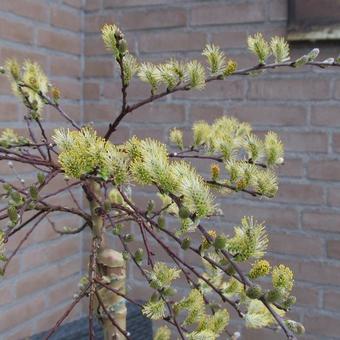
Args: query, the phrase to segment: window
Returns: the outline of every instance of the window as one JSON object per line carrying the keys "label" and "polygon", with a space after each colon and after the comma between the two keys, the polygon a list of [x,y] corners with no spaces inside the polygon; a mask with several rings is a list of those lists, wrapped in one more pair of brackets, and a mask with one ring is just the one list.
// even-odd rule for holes
{"label": "window", "polygon": [[295,41],[305,41],[328,40],[340,40],[340,0],[288,0],[288,40]]}

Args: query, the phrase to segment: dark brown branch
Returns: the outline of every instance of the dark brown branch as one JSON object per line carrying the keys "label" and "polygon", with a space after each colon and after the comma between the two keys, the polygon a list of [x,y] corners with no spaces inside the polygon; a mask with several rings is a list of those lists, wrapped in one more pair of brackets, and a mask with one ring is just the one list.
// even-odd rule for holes
{"label": "dark brown branch", "polygon": [[240,189],[240,190],[233,186],[226,183],[220,183],[216,181],[212,180],[205,180],[206,183],[215,186],[224,187],[233,191],[238,192],[243,192],[248,194],[254,197],[259,196],[263,196],[261,193],[254,191],[246,189]]}
{"label": "dark brown branch", "polygon": [[122,297],[126,300],[132,303],[141,308],[143,307],[143,306],[134,300],[129,297],[125,294],[122,293],[118,290],[102,282],[97,278],[95,278],[94,281],[101,286]]}
{"label": "dark brown branch", "polygon": [[95,293],[95,294],[100,305],[103,309],[105,313],[111,322],[113,326],[117,328],[119,331],[126,339],[131,340],[131,339],[128,333],[119,326],[112,317],[106,308],[100,296],[96,290]]}
{"label": "dark brown branch", "polygon": [[[173,93],[181,91],[187,91],[191,89],[189,84],[185,84],[183,85],[179,85],[174,88],[170,90],[168,89],[158,94],[153,95],[138,102],[133,105],[125,107],[127,108],[121,111],[119,115],[115,120],[109,127],[105,135],[105,139],[109,139],[111,135],[117,128],[120,123],[127,114],[132,112],[142,106],[149,103]],[[279,63],[263,64],[259,64],[252,67],[246,68],[241,69],[236,71],[232,74],[230,76],[248,75],[254,71],[279,68],[286,67],[295,68],[295,62],[289,61],[287,62]],[[331,64],[323,62],[309,62],[305,65],[317,66],[322,68],[334,66],[339,68],[340,64],[335,62]],[[224,80],[223,76],[219,75],[207,77],[205,81],[207,83],[212,81],[219,80]]]}
{"label": "dark brown branch", "polygon": [[17,246],[9,257],[5,263],[3,269],[2,267],[2,272],[5,273],[6,269],[10,262],[14,257],[22,246],[32,233],[39,224],[46,216],[49,213],[45,213],[38,219],[28,231],[24,237],[21,240]]}
{"label": "dark brown branch", "polygon": [[127,89],[128,85],[125,83],[124,78],[124,65],[123,60],[124,56],[123,56],[116,60],[119,65],[120,69],[120,74],[122,89],[121,87],[122,95],[122,105],[120,114],[118,116],[112,124],[109,124],[109,127],[107,132],[104,137],[107,141],[109,139],[111,135],[117,128],[121,121],[125,116],[128,108],[127,105]]}
{"label": "dark brown branch", "polygon": [[48,340],[58,329],[63,322],[68,316],[74,308],[87,293],[88,290],[90,286],[89,283],[87,286],[82,292],[72,303],[67,309],[60,319],[59,319],[55,325],[44,338],[44,340]]}

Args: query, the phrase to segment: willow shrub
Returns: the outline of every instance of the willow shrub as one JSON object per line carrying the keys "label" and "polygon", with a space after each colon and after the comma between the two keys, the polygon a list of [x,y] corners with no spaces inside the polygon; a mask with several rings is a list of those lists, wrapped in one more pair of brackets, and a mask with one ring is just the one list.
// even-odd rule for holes
{"label": "willow shrub", "polygon": [[[155,340],[169,340],[173,331],[180,339],[237,339],[241,334],[228,332],[230,309],[234,309],[247,327],[280,329],[289,340],[304,332],[304,325],[285,316],[297,300],[291,293],[294,283],[294,274],[284,263],[273,267],[265,257],[269,240],[265,225],[251,216],[246,216],[235,226],[232,236],[206,227],[221,213],[215,194],[227,196],[239,192],[266,199],[274,197],[278,189],[277,168],[284,163],[284,147],[277,133],[269,132],[262,138],[253,133],[251,125],[228,116],[219,117],[211,125],[204,121],[196,121],[192,127],[191,145],[185,145],[182,131],[175,127],[170,131],[169,140],[178,151],[171,153],[166,145],[152,138],[140,139],[135,136],[119,144],[112,144],[109,139],[117,130],[121,121],[140,107],[178,91],[203,91],[208,82],[225,81],[234,76],[257,76],[269,69],[300,67],[306,65],[324,68],[339,65],[339,59],[316,60],[319,50],[315,49],[295,60],[289,60],[289,46],[283,37],[273,37],[268,43],[260,33],[248,37],[249,51],[257,56],[259,62],[251,68],[239,69],[236,60],[229,59],[218,46],[209,43],[201,53],[206,59],[206,66],[195,60],[186,61],[171,59],[162,64],[142,63],[130,53],[123,33],[114,25],[105,25],[102,30],[103,42],[120,68],[122,99],[121,110],[113,121],[108,124],[106,133],[101,137],[92,125],[79,125],[61,108],[61,91],[50,83],[42,68],[35,62],[28,60],[22,64],[13,59],[7,61],[0,71],[8,76],[14,93],[27,109],[25,117],[30,138],[23,137],[9,129],[2,131],[0,137],[0,160],[5,161],[14,169],[14,162],[29,164],[36,173],[36,179],[31,186],[23,181],[18,185],[1,178],[4,192],[1,197],[7,204],[1,211],[2,228],[0,232],[2,272],[5,276],[7,266],[36,227],[52,215],[59,212],[78,216],[82,221],[80,226],[62,228],[53,224],[54,230],[60,234],[76,234],[88,228],[92,234],[88,271],[80,281],[79,288],[66,314],[82,299],[87,297],[89,302],[89,339],[93,338],[93,314],[103,323],[105,339],[131,338],[126,329],[126,301],[139,304],[130,297],[125,285],[126,266],[128,262],[136,266],[153,293],[141,308],[144,315],[153,320],[164,320],[164,325],[155,332]],[[155,187],[163,207],[157,208],[152,199],[144,210],[133,202],[133,189],[136,184]],[[56,129],[50,139],[44,129],[44,109],[47,105],[55,108],[65,120],[68,127]],[[77,187],[81,187],[89,204],[88,210],[78,202],[79,197],[72,195],[73,207],[48,203],[47,198],[69,193]],[[150,95],[139,102],[129,104],[128,89],[130,84],[136,78],[150,86]],[[188,256],[200,256],[203,270],[193,267],[167,244],[163,236],[179,245]],[[188,162],[194,158],[211,163],[211,174],[205,178]],[[11,254],[6,251],[6,242],[22,228],[28,231]],[[43,190],[58,175],[64,176],[66,183],[53,193],[44,194]],[[122,253],[108,247],[104,242],[109,232],[124,246]],[[174,263],[162,263],[153,252],[154,243],[161,247]],[[188,294],[181,297],[175,291],[176,280],[181,277],[188,283]],[[135,236],[143,242],[144,247],[131,251]],[[132,222],[141,233],[137,236],[126,231]],[[46,338],[55,333],[64,318],[64,314]],[[272,283],[266,288],[262,287],[263,278]],[[175,221],[175,226],[166,226],[170,218]],[[194,233],[202,236],[193,238]]]}

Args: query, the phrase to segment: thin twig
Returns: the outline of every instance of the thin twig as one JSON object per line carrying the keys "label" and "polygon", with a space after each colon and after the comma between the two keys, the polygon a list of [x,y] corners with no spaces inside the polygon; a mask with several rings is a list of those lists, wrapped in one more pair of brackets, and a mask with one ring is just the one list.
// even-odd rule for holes
{"label": "thin twig", "polygon": [[79,302],[87,293],[88,288],[89,290],[90,285],[88,284],[87,286],[82,292],[72,303],[67,309],[62,316],[57,322],[55,325],[44,338],[44,340],[48,340],[58,329],[63,322],[68,316],[74,308]]}
{"label": "thin twig", "polygon": [[131,340],[131,339],[128,333],[119,326],[112,317],[105,306],[100,296],[96,290],[95,293],[95,294],[99,303],[103,309],[105,313],[115,328],[116,327],[119,331],[127,340]]}

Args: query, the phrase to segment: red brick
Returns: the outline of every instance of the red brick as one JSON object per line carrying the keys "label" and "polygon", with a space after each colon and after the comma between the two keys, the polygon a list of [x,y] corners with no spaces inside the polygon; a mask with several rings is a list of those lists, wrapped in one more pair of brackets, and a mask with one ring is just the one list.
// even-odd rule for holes
{"label": "red brick", "polygon": [[[149,85],[139,81],[133,81],[129,87],[128,90],[128,99],[134,101],[140,99],[144,99],[150,96],[150,87]],[[103,97],[107,99],[116,99],[120,101],[121,99],[121,84],[120,82],[118,83],[111,80],[104,82]]]}
{"label": "red brick", "polygon": [[297,297],[297,305],[300,306],[318,306],[319,302],[319,290],[318,288],[314,288],[303,286],[299,286],[295,285],[293,289],[293,290],[292,294]]}
{"label": "red brick", "polygon": [[[97,36],[85,36],[84,52],[86,56],[98,56],[96,57],[103,55],[112,55],[112,53],[110,50],[106,49],[101,36],[99,35],[95,35]],[[130,40],[128,43],[129,43],[130,46]]]}
{"label": "red brick", "polygon": [[338,259],[340,259],[340,240],[330,240],[328,241],[327,242],[327,253],[328,257]]}
{"label": "red brick", "polygon": [[[2,281],[2,287],[1,285],[0,292],[0,307],[7,304],[12,303],[15,301],[15,296],[14,291],[12,285],[12,283]],[[3,284],[4,282],[5,284],[4,286]],[[3,278],[2,280],[4,280]]]}
{"label": "red brick", "polygon": [[319,126],[338,127],[340,126],[339,117],[339,110],[337,106],[319,105],[317,106],[313,106],[312,108],[311,119],[311,123],[314,125]]}
{"label": "red brick", "polygon": [[183,32],[165,31],[167,32],[150,33],[146,33],[141,35],[139,41],[139,48],[141,52],[155,52],[178,51],[197,50],[199,51],[203,49],[206,43],[206,37],[205,33],[199,32]]}
{"label": "red brick", "polygon": [[309,161],[308,166],[308,178],[327,180],[332,180],[336,181],[340,180],[340,161],[336,160],[328,160],[324,159],[326,160],[313,160]]}
{"label": "red brick", "polygon": [[[55,324],[63,315],[69,306],[72,302],[71,298],[68,303],[64,304],[63,306],[59,306],[55,309],[51,311],[48,311],[41,316],[36,322],[36,327],[40,330],[47,330],[52,328]],[[80,314],[81,306],[78,304],[65,319],[65,323],[70,322],[79,318]]]}
{"label": "red brick", "polygon": [[101,2],[89,0],[85,0],[84,9],[87,12],[96,11],[100,9],[101,9],[102,5]]}
{"label": "red brick", "polygon": [[270,20],[274,21],[279,20],[287,20],[288,14],[288,7],[286,2],[279,0],[272,0],[270,3],[269,16],[270,14]]}
{"label": "red brick", "polygon": [[244,204],[235,203],[227,202],[223,202],[223,206],[221,206],[224,213],[225,219],[228,221],[239,223],[243,216],[253,216],[259,221],[264,221],[267,226],[273,227],[296,228],[298,227],[299,221],[298,213],[295,209],[284,207],[280,208],[276,207],[255,206],[244,203]]}
{"label": "red brick", "polygon": [[271,232],[269,236],[270,241],[269,246],[270,251],[275,253],[292,255],[307,256],[316,256],[320,257],[324,254],[323,247],[323,241],[317,236],[311,236],[295,234],[283,234],[275,233]]}
{"label": "red brick", "polygon": [[211,33],[211,41],[212,43],[228,50],[234,48],[243,48],[246,46],[247,34],[245,31],[237,31],[225,30],[227,31],[215,32]]}
{"label": "red brick", "polygon": [[80,81],[69,79],[65,80],[57,79],[52,79],[52,83],[60,89],[62,96],[63,99],[65,99],[80,100],[82,97],[82,85]]}
{"label": "red brick", "polygon": [[332,232],[338,232],[339,230],[339,222],[340,214],[339,214],[332,212],[320,210],[321,211],[312,211],[304,212],[303,215],[303,227],[306,229],[320,230]]}
{"label": "red brick", "polygon": [[335,98],[339,99],[340,97],[340,82],[338,79],[335,84]]}
{"label": "red brick", "polygon": [[33,42],[33,34],[34,36],[33,26],[24,24],[24,23],[7,19],[2,18],[0,22],[0,38],[12,41],[20,42],[30,44]]}
{"label": "red brick", "polygon": [[152,104],[141,107],[143,108],[138,109],[127,116],[125,120],[127,122],[144,123],[142,122],[161,123],[174,123],[183,124],[185,121],[185,108],[183,105],[171,104],[167,104]]}
{"label": "red brick", "polygon": [[185,26],[187,21],[186,9],[172,8],[168,7],[166,10],[162,9],[145,9],[133,11],[124,12],[124,13],[120,21],[120,26],[126,30],[143,30],[153,28],[165,28]]}
{"label": "red brick", "polygon": [[271,105],[261,103],[261,105],[254,103],[241,103],[243,104],[230,106],[227,109],[228,114],[235,116],[241,120],[249,122],[256,127],[258,125],[263,126],[298,126],[305,125],[306,121],[307,113],[305,108],[301,106]]}
{"label": "red brick", "polygon": [[23,339],[28,336],[34,335],[34,333],[32,325],[23,324],[25,325],[23,326],[18,329],[18,325],[15,329],[17,329],[9,335],[6,335],[6,340],[12,340]]}
{"label": "red brick", "polygon": [[152,138],[158,139],[163,142],[166,140],[166,136],[164,129],[159,127],[135,127],[131,129],[131,136],[135,135],[136,136],[140,138],[147,138],[151,136],[152,136]]}
{"label": "red brick", "polygon": [[305,79],[258,79],[250,81],[250,88],[249,97],[253,99],[268,99],[291,100],[298,100],[302,101],[307,100],[316,100],[329,99],[331,95],[329,79],[311,79],[307,84]]}
{"label": "red brick", "polygon": [[85,84],[84,82],[83,95],[85,100],[98,100],[100,96],[100,86],[98,83],[86,82]]}
{"label": "red brick", "polygon": [[338,153],[340,152],[340,133],[333,133],[333,134],[332,140],[333,150]]}
{"label": "red brick", "polygon": [[314,335],[334,337],[339,337],[339,328],[340,318],[335,316],[335,314],[331,315],[333,316],[327,315],[323,315],[320,313],[311,316],[307,315],[304,318],[304,325],[308,332]]}
{"label": "red brick", "polygon": [[279,175],[279,177],[283,176],[290,177],[303,177],[304,175],[304,167],[302,159],[296,158],[298,159],[293,159],[285,158],[284,163],[283,165],[279,167],[278,171]]}
{"label": "red brick", "polygon": [[24,272],[39,266],[49,264],[59,260],[59,261],[71,256],[79,252],[80,250],[80,244],[79,240],[74,237],[70,238],[70,236],[68,239],[64,238],[60,240],[55,243],[50,243],[45,246],[37,248],[31,248],[26,250],[23,254],[23,259],[22,263]]}
{"label": "red brick", "polygon": [[[75,104],[67,103],[67,104],[62,101],[61,104],[62,104],[62,108],[68,115],[69,116],[77,122],[80,122],[81,118],[81,107],[80,103]],[[59,121],[63,122],[64,125],[66,122],[65,118],[54,108],[49,108],[45,113],[48,118],[48,120],[53,121]]]}
{"label": "red brick", "polygon": [[118,109],[109,104],[91,103],[85,103],[84,106],[84,120],[88,122],[91,121],[110,121],[115,118],[118,114]]}
{"label": "red brick", "polygon": [[10,308],[6,309],[6,312],[2,313],[2,317],[0,319],[0,332],[9,329],[26,321],[41,313],[45,305],[44,298],[41,294],[41,296],[32,297],[27,301],[16,305]]}
{"label": "red brick", "polygon": [[310,132],[280,131],[279,135],[284,144],[286,151],[299,152],[327,152],[328,146],[328,137],[326,133],[322,132]]}
{"label": "red brick", "polygon": [[80,36],[76,34],[56,32],[56,31],[45,29],[39,29],[37,33],[37,42],[38,46],[45,47],[49,49],[61,51],[68,53],[75,54],[80,54],[81,51]]}
{"label": "red brick", "polygon": [[118,25],[120,25],[120,16],[116,13],[105,14],[105,15],[95,13],[97,14],[91,14],[87,16],[86,15],[85,25],[84,23],[85,28],[85,32],[94,32],[96,33],[100,32],[104,24],[109,24],[114,23]]}
{"label": "red brick", "polygon": [[[38,52],[33,50],[21,49],[10,47],[1,47],[1,53],[2,59],[3,61],[9,58],[14,58],[18,60],[19,62],[23,62],[28,59],[37,62],[46,70],[47,66],[47,60],[48,60],[47,56]],[[3,82],[7,85],[8,87],[7,82]]]}
{"label": "red brick", "polygon": [[277,196],[274,199],[274,201],[290,203],[311,204],[321,204],[325,201],[324,196],[325,196],[323,186],[314,184],[309,184],[289,183],[281,182]]}
{"label": "red brick", "polygon": [[35,20],[44,22],[48,21],[48,6],[47,6],[39,0],[18,0],[14,1],[0,1],[0,10],[8,11],[15,14]]}
{"label": "red brick", "polygon": [[63,0],[63,3],[70,6],[74,8],[80,9],[83,8],[83,0]]}
{"label": "red brick", "polygon": [[52,26],[60,27],[71,31],[78,32],[80,31],[81,25],[81,13],[63,9],[55,6],[56,7],[52,7],[51,12],[51,22]]}
{"label": "red brick", "polygon": [[340,309],[340,291],[330,289],[326,289],[328,290],[324,291],[324,297],[323,302],[324,300],[324,307],[327,309],[337,311]]}
{"label": "red brick", "polygon": [[41,270],[38,272],[29,273],[21,278],[15,285],[17,298],[30,295],[34,292],[47,288],[79,271],[79,268],[81,264],[81,259],[82,258],[78,257],[70,260],[66,263],[58,263],[54,265],[50,265],[47,269]]}
{"label": "red brick", "polygon": [[330,187],[328,190],[328,203],[331,207],[332,206],[340,207],[340,188],[338,187]]}
{"label": "red brick", "polygon": [[206,122],[211,123],[216,119],[222,116],[223,116],[223,106],[211,105],[198,105],[192,104],[190,107],[189,112],[190,122],[193,123],[196,121],[201,120],[208,121]]}
{"label": "red brick", "polygon": [[236,23],[259,22],[264,20],[264,8],[261,3],[257,4],[252,4],[243,3],[239,4],[233,4],[211,5],[204,5],[193,7],[191,15],[191,25],[211,25]]}
{"label": "red brick", "polygon": [[0,121],[10,121],[17,120],[18,118],[18,103],[16,102],[9,102],[5,100],[3,100],[1,101],[0,110]]}
{"label": "red brick", "polygon": [[108,77],[112,78],[113,76],[113,72],[114,66],[113,61],[112,59],[106,60],[108,59],[102,60],[98,59],[95,59],[91,60],[86,60],[85,63],[84,76],[87,77]]}
{"label": "red brick", "polygon": [[126,0],[123,2],[120,0],[104,0],[104,8],[114,8],[114,9],[118,7],[143,6],[152,5],[163,4],[167,4],[169,0]]}
{"label": "red brick", "polygon": [[79,58],[70,56],[69,57],[59,56],[49,56],[50,64],[50,70],[52,75],[57,76],[62,76],[78,78],[81,76],[81,64]]}
{"label": "red brick", "polygon": [[61,282],[50,290],[48,294],[48,302],[51,306],[55,306],[63,302],[71,301],[73,296],[78,290],[78,284],[80,278],[79,275],[72,277],[68,280],[65,280]]}

